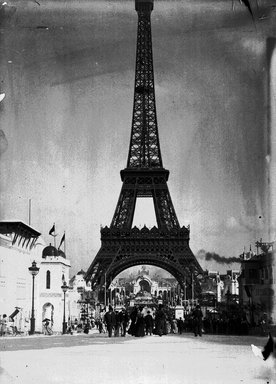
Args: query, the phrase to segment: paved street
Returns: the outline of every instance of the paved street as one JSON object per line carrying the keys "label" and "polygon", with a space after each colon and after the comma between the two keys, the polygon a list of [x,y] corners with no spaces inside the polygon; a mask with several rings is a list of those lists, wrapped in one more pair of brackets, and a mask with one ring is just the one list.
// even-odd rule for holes
{"label": "paved street", "polygon": [[205,335],[201,338],[195,338],[192,334],[159,336],[139,338],[130,337],[110,339],[104,335],[93,334],[89,335],[37,337],[12,337],[0,339],[0,380],[1,384],[17,383],[22,384],[54,384],[58,383],[75,384],[105,383],[132,384],[183,384],[220,383],[267,384],[276,383],[276,369],[275,362],[271,359],[265,362],[253,355],[250,345],[252,343],[261,347],[266,343],[266,337],[249,337],[214,335]]}

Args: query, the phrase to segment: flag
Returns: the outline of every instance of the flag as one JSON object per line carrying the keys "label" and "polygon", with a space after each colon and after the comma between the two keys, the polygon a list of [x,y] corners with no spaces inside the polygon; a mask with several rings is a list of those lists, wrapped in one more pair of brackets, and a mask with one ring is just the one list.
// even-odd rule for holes
{"label": "flag", "polygon": [[54,224],[49,232],[49,235],[53,236],[57,236],[55,234],[55,224]]}
{"label": "flag", "polygon": [[65,243],[65,233],[64,233],[61,239],[60,244],[58,248],[59,250],[60,248],[63,243],[64,241]]}
{"label": "flag", "polygon": [[267,343],[264,347],[263,352],[262,350],[263,360],[267,360],[270,355],[270,354],[274,352],[275,344],[275,343],[270,333],[269,332],[269,337]]}
{"label": "flag", "polygon": [[[267,360],[270,355],[275,353],[276,345],[276,344],[273,338],[269,332],[268,342],[267,340],[267,342],[262,351],[259,347],[254,346],[256,345],[251,344],[252,350],[255,356],[258,357],[262,358],[263,360]],[[275,358],[275,355],[274,356]]]}

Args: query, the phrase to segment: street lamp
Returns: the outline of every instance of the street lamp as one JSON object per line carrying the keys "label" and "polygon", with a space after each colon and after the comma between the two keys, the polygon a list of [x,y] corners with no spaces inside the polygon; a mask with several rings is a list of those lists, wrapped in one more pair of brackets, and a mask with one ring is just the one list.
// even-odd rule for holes
{"label": "street lamp", "polygon": [[39,272],[39,268],[37,266],[35,261],[33,261],[32,264],[32,266],[28,268],[30,273],[31,273],[32,277],[32,305],[31,318],[30,334],[34,334],[35,330],[35,324],[34,307],[34,281],[35,277],[38,273]]}
{"label": "street lamp", "polygon": [[105,279],[104,284],[104,305],[106,309],[107,300],[106,293],[107,293],[106,290],[107,292],[106,285],[106,270],[105,272],[105,276],[104,274]]}
{"label": "street lamp", "polygon": [[62,333],[65,334],[66,332],[67,324],[65,320],[65,297],[66,293],[69,288],[64,280],[62,287],[61,285],[61,288],[64,294],[64,306],[63,321],[63,325],[62,329],[63,329]]}

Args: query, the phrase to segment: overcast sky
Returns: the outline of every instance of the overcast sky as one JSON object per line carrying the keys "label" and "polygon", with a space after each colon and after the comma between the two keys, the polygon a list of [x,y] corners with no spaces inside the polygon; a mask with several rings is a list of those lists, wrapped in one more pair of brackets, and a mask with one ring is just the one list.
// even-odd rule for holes
{"label": "overcast sky", "polygon": [[[110,225],[122,184],[119,173],[126,165],[132,116],[137,24],[137,15],[134,9],[134,1],[55,1],[41,0],[37,2],[20,0],[0,6],[0,91],[7,95],[0,105],[1,193],[1,220],[19,219],[28,223],[28,200],[32,200],[31,226],[40,231],[47,244],[53,239],[47,234],[55,221],[58,234],[57,245],[65,229],[66,233],[66,254],[71,261],[73,274],[81,268],[87,269],[100,247],[100,226]],[[258,239],[269,240],[267,171],[268,111],[267,85],[268,79],[266,38],[276,36],[276,12],[271,1],[252,1],[253,19],[245,6],[238,1],[224,0],[156,0],[152,17],[153,48],[158,126],[164,167],[170,170],[168,185],[180,224],[190,226],[190,246],[195,255],[201,249],[228,257],[237,256]],[[154,225],[153,215],[146,215],[141,203],[137,204],[135,220],[136,225]]]}

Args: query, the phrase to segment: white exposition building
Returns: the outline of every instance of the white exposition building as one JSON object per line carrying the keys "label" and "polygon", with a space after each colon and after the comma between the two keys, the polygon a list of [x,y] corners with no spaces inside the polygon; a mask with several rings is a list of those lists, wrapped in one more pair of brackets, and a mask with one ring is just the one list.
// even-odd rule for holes
{"label": "white exposition building", "polygon": [[[37,323],[41,325],[42,320],[46,318],[50,320],[54,332],[55,331],[61,331],[62,327],[64,308],[64,294],[60,286],[65,282],[68,284],[69,278],[70,261],[66,259],[65,253],[50,245],[42,250],[42,257],[38,279],[39,303],[38,307],[40,310],[37,314]],[[70,314],[70,308],[68,296],[70,291],[65,292],[65,310],[66,322]]]}
{"label": "white exposition building", "polygon": [[[0,320],[4,314],[12,317],[13,323],[20,331],[27,333],[30,329],[30,322],[32,306],[32,288],[33,280],[29,270],[34,260],[40,270],[34,279],[34,306],[35,330],[39,332],[43,331],[43,319],[47,318],[52,322],[54,332],[61,332],[64,312],[64,294],[61,288],[64,281],[68,284],[69,280],[70,261],[66,259],[65,254],[51,245],[46,247],[41,238],[37,241],[41,234],[30,226],[20,221],[0,221]],[[70,314],[70,304],[68,299],[69,291],[65,295],[65,306],[66,322]]]}

